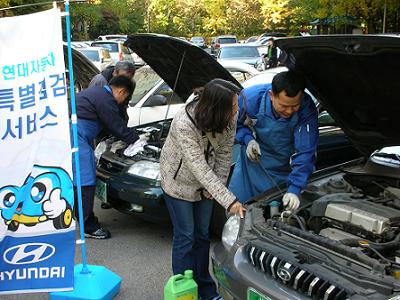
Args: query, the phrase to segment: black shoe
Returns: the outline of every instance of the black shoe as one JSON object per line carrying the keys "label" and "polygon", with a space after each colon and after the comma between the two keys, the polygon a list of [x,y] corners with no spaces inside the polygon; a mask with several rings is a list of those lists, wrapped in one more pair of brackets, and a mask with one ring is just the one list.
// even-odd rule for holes
{"label": "black shoe", "polygon": [[106,229],[101,227],[95,231],[90,233],[85,233],[85,237],[89,238],[102,239],[107,239],[111,237],[111,233]]}
{"label": "black shoe", "polygon": [[110,204],[108,203],[101,203],[101,208],[104,209],[111,209],[112,208]]}

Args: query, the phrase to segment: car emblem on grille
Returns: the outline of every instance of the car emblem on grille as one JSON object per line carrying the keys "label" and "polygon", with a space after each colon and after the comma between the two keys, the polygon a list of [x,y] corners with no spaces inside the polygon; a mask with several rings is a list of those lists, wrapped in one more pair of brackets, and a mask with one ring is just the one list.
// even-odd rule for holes
{"label": "car emblem on grille", "polygon": [[112,169],[112,164],[111,163],[107,163],[106,165],[107,169]]}
{"label": "car emblem on grille", "polygon": [[291,277],[291,275],[289,271],[283,268],[280,268],[277,270],[277,274],[279,278],[286,282],[286,281],[290,281]]}

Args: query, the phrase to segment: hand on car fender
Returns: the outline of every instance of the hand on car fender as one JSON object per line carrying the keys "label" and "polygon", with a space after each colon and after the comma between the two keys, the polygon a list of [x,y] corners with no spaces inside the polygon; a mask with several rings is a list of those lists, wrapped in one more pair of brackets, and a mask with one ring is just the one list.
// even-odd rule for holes
{"label": "hand on car fender", "polygon": [[150,133],[145,133],[140,135],[139,136],[139,140],[144,141],[148,141],[150,138]]}
{"label": "hand on car fender", "polygon": [[286,193],[283,197],[282,202],[283,200],[283,205],[286,206],[285,210],[292,211],[296,210],[299,207],[300,203],[299,197],[295,194],[291,193]]}
{"label": "hand on car fender", "polygon": [[246,150],[246,154],[249,159],[254,162],[258,162],[260,158],[261,154],[261,152],[259,144],[253,138],[248,144]]}
{"label": "hand on car fender", "polygon": [[237,212],[240,216],[240,218],[244,218],[245,213],[246,211],[246,209],[240,202],[236,201],[235,203],[231,205],[228,212],[233,214],[237,214]]}

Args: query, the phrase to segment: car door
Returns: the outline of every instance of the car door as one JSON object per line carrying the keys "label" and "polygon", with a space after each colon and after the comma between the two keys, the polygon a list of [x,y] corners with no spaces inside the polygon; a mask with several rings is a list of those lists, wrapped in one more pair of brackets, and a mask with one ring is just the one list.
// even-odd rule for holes
{"label": "car door", "polygon": [[[160,95],[165,97],[166,101],[165,105],[151,105],[151,97],[148,98],[142,105],[140,109],[140,124],[144,124],[162,120],[166,118],[172,118],[178,112],[181,107],[183,107],[185,102],[169,87],[169,85],[163,82],[153,95],[154,96]],[[166,115],[168,110],[168,115]]]}

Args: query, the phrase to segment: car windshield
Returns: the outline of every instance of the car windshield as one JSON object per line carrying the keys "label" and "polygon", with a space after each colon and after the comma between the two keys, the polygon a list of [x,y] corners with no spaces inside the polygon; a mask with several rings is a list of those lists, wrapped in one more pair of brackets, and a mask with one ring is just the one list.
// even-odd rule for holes
{"label": "car windshield", "polygon": [[219,42],[220,44],[235,43],[237,42],[236,39],[237,38],[219,38]]}
{"label": "car windshield", "polygon": [[118,49],[118,44],[116,43],[104,43],[100,42],[98,43],[94,42],[96,43],[92,43],[92,46],[96,46],[105,48],[109,50],[109,52],[119,52]]}
{"label": "car windshield", "polygon": [[99,52],[96,50],[81,50],[79,51],[92,61],[98,62],[99,60],[100,62]]}
{"label": "car windshield", "polygon": [[129,103],[130,106],[133,106],[137,104],[147,92],[155,86],[157,82],[161,80],[161,78],[155,72],[155,71],[150,68],[142,67],[135,72],[134,79],[136,82],[136,86],[133,94],[131,99]]}
{"label": "car windshield", "polygon": [[260,55],[256,47],[224,47],[220,49],[219,59],[220,58],[231,58],[250,57],[259,57]]}

